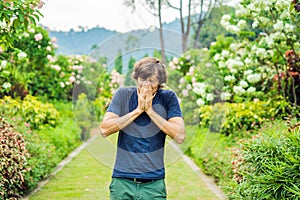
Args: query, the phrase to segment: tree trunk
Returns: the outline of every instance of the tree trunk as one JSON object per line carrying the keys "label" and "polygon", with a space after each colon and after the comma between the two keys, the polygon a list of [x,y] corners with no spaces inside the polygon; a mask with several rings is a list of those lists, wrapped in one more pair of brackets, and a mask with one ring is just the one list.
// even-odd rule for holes
{"label": "tree trunk", "polygon": [[185,31],[185,27],[183,15],[182,0],[180,0],[180,10],[179,8],[180,14],[181,29],[182,35],[182,49],[183,53],[187,50],[188,46],[188,40],[190,29],[190,21],[191,15],[190,17],[191,7],[191,0],[189,0],[188,9],[187,24],[186,29]]}
{"label": "tree trunk", "polygon": [[159,0],[158,3],[158,9],[159,25],[159,32],[160,40],[161,50],[161,54],[162,60],[161,60],[164,65],[166,65],[165,49],[164,44],[163,32],[162,27],[162,23],[161,8],[161,0]]}

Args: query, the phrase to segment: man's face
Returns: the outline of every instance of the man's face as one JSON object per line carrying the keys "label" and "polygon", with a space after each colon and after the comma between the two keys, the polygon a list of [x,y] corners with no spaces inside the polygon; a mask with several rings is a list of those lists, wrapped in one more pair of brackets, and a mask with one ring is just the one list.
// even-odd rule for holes
{"label": "man's face", "polygon": [[152,94],[153,94],[157,91],[159,83],[158,78],[157,80],[157,76],[158,75],[154,74],[153,75],[145,79],[143,79],[140,77],[139,77],[137,82],[138,88],[139,89],[141,89],[143,87],[150,87],[152,90]]}

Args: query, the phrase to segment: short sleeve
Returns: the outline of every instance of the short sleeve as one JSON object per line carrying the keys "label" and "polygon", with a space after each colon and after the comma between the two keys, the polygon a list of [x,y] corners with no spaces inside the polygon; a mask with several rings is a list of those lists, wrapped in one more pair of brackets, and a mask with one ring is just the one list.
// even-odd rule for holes
{"label": "short sleeve", "polygon": [[180,107],[178,99],[175,93],[176,92],[170,91],[169,95],[168,95],[169,100],[167,106],[167,119],[169,119],[175,117],[182,117],[182,113]]}
{"label": "short sleeve", "polygon": [[107,110],[107,112],[112,112],[118,115],[119,116],[121,116],[122,112],[122,97],[124,92],[123,88],[118,88],[120,89],[116,90],[115,94],[114,94],[112,99]]}

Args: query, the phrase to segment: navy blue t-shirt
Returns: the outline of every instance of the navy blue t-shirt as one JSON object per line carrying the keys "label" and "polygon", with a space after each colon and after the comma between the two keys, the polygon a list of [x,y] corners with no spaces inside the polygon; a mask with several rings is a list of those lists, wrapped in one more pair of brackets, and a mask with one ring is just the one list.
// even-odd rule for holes
{"label": "navy blue t-shirt", "polygon": [[[164,149],[166,134],[161,131],[152,121],[148,115],[144,112],[126,127],[119,131],[117,154],[112,177],[127,178],[161,179],[165,178],[164,159]],[[138,102],[137,89],[134,87],[122,87],[116,91],[110,104],[106,112],[113,112],[119,116],[123,116],[137,108]],[[154,111],[167,120],[173,117],[182,117],[182,115],[176,94],[172,91],[159,89],[156,94],[153,100],[152,105]]]}

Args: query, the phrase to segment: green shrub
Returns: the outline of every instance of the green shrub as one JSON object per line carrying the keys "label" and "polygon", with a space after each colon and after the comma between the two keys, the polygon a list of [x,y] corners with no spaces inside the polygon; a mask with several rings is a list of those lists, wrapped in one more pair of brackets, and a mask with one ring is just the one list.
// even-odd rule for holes
{"label": "green shrub", "polygon": [[55,127],[59,122],[59,113],[52,104],[48,103],[44,103],[36,99],[38,98],[30,95],[27,95],[24,100],[20,100],[12,99],[11,97],[7,96],[2,99],[0,99],[0,111],[2,111],[6,116],[10,116],[13,117],[18,115],[22,117],[30,126],[31,128],[36,129],[40,128],[42,126],[47,124],[52,126]]}
{"label": "green shrub", "polygon": [[[200,128],[197,133],[194,139],[192,144],[185,153],[190,156],[195,161],[197,165],[201,167],[204,173],[213,177],[216,182],[221,185],[222,183],[232,179],[233,175],[230,162],[231,158],[231,152],[229,151],[230,147],[235,144],[234,139],[219,133],[214,133],[210,132],[208,128]],[[189,131],[187,128],[187,132]]]}
{"label": "green shrub", "polygon": [[90,130],[93,124],[93,122],[95,119],[95,114],[92,106],[94,106],[92,104],[87,98],[86,94],[82,93],[78,96],[78,100],[77,100],[75,105],[74,106],[74,117],[76,124],[80,127],[81,131],[80,138],[83,140],[87,140],[90,136]]}
{"label": "green shrub", "polygon": [[289,103],[284,100],[278,99],[280,100],[259,101],[255,101],[240,103],[218,103],[213,106],[208,106],[208,105],[200,107],[200,112],[201,126],[208,127],[214,129],[219,130],[227,135],[232,134],[241,130],[256,130],[261,127],[261,124],[266,121],[275,119],[276,118],[282,118],[288,116],[295,109]]}
{"label": "green shrub", "polygon": [[27,160],[29,156],[28,152],[26,148],[25,139],[23,135],[15,131],[14,127],[6,122],[3,118],[0,118],[0,199],[15,199],[20,197],[25,186],[25,173],[29,170],[29,166]]}
{"label": "green shrub", "polygon": [[43,179],[47,178],[53,169],[63,159],[73,150],[80,145],[79,135],[78,132],[80,129],[75,123],[73,119],[72,107],[72,103],[57,102],[53,102],[53,105],[61,112],[60,119],[61,123],[55,127],[47,126],[43,126],[37,130],[30,131],[25,135],[27,144],[27,148],[29,152],[32,156],[28,161],[31,169],[26,175],[26,190],[28,191],[36,187],[39,181]]}
{"label": "green shrub", "polygon": [[[237,179],[228,189],[228,193],[231,199],[253,199],[257,200],[278,199],[299,199],[300,197],[300,129],[292,126],[288,127],[283,121],[276,121],[260,131],[260,133],[255,137],[244,142],[241,148],[238,156],[241,161],[236,172],[241,178]],[[296,126],[300,126],[299,122]]]}

